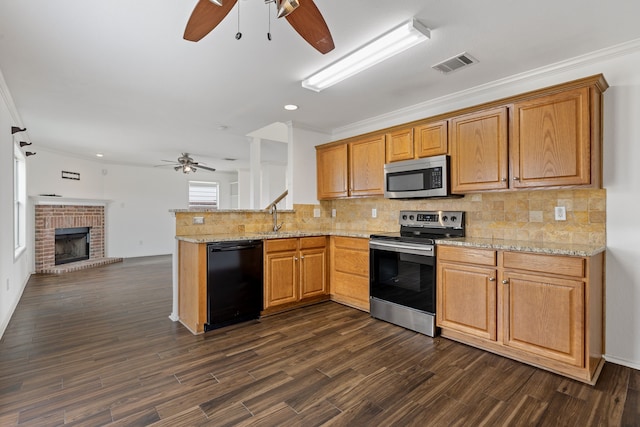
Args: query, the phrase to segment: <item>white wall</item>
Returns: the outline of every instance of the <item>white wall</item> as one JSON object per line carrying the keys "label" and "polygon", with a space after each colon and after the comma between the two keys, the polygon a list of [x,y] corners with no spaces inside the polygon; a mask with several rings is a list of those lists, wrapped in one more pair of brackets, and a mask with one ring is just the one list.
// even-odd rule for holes
{"label": "white wall", "polygon": [[[227,208],[230,202],[230,181],[236,179],[235,174],[199,171],[194,174],[179,173],[170,168],[159,168],[109,164],[98,160],[93,161],[38,149],[38,154],[30,158],[27,166],[28,182],[28,194],[33,195],[56,193],[64,197],[109,200],[106,211],[106,255],[112,257],[130,257],[147,256],[174,253],[175,221],[170,209],[186,209],[188,205],[188,180],[216,181],[220,183],[221,208]],[[80,173],[80,181],[75,181],[61,178],[61,170]]]}
{"label": "white wall", "polygon": [[[16,126],[20,124],[9,92],[0,73],[0,336],[2,336],[15,309],[30,275],[29,260],[29,247],[14,259],[13,228],[13,161],[14,139],[10,133],[11,126]],[[16,141],[20,140],[20,134],[16,134]],[[28,157],[27,163],[33,157]]]}
{"label": "white wall", "polygon": [[288,187],[293,193],[293,203],[300,204],[317,204],[317,188],[316,161],[315,146],[331,141],[332,139],[330,135],[325,134],[301,128],[294,125],[290,127],[290,136],[289,163],[292,167],[292,172],[288,178]]}
{"label": "white wall", "polygon": [[367,120],[336,131],[334,140],[449,111],[596,74],[603,73],[610,86],[604,95],[604,186],[607,190],[606,314],[606,360],[640,369],[640,244],[640,225],[637,219],[640,209],[640,91],[640,40],[602,51],[502,80],[432,102],[404,109],[398,112]]}

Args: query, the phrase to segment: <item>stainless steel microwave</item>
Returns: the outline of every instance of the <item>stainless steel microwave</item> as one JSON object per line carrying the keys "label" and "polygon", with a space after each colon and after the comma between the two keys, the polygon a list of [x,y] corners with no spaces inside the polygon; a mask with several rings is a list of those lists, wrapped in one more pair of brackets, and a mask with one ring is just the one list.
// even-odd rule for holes
{"label": "stainless steel microwave", "polygon": [[413,198],[446,197],[450,196],[449,169],[449,156],[442,155],[384,164],[384,177],[385,187],[384,196],[387,198]]}

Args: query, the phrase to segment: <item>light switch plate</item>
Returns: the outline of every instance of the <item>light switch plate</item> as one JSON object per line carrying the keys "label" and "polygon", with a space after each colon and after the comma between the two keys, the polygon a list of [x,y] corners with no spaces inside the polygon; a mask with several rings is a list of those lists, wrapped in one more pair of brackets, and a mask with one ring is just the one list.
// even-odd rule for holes
{"label": "light switch plate", "polygon": [[204,224],[204,217],[193,217],[193,224]]}
{"label": "light switch plate", "polygon": [[337,214],[336,210],[337,209],[333,208],[331,213],[332,217],[334,217],[335,218]]}
{"label": "light switch plate", "polygon": [[377,218],[377,210],[376,208],[372,208],[371,213],[371,217],[373,218]]}
{"label": "light switch plate", "polygon": [[566,208],[563,206],[556,206],[555,209],[555,220],[560,221],[566,221]]}
{"label": "light switch plate", "polygon": [[319,218],[321,216],[320,209],[316,208],[315,207],[313,211],[313,215],[315,218]]}

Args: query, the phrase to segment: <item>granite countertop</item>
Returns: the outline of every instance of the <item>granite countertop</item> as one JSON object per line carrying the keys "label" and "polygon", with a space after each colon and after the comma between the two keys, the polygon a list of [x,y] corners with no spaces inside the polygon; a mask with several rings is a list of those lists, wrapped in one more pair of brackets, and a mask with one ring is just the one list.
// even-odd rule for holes
{"label": "granite countertop", "polygon": [[[461,238],[437,239],[436,243],[440,245],[457,246],[486,249],[519,251],[555,255],[578,256],[588,257],[602,252],[606,249],[604,245],[586,245],[551,243],[469,237]],[[260,240],[320,236],[335,236],[368,238],[373,234],[381,233],[377,230],[300,230],[296,231],[284,231],[220,233],[205,235],[189,236],[177,235],[175,239],[193,243],[208,243],[226,241],[253,240]]]}
{"label": "granite countertop", "polygon": [[581,256],[586,257],[598,254],[605,251],[606,247],[603,245],[582,245],[566,243],[551,243],[496,239],[469,237],[436,240],[436,243],[441,245],[456,246],[502,250],[529,252],[554,255]]}
{"label": "granite countertop", "polygon": [[208,243],[226,241],[251,240],[263,240],[285,238],[310,237],[317,236],[337,236],[350,237],[369,238],[371,234],[379,233],[379,231],[371,230],[301,230],[303,231],[253,232],[219,233],[206,235],[188,236],[177,235],[175,239],[193,243]]}

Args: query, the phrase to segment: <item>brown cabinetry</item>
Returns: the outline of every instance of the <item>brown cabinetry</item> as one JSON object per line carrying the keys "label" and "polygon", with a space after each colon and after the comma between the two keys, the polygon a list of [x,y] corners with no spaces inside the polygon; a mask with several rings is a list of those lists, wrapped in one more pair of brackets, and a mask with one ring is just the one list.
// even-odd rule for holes
{"label": "brown cabinetry", "polygon": [[178,313],[179,321],[193,333],[195,334],[204,332],[204,325],[207,321],[207,245],[182,241],[178,241]]}
{"label": "brown cabinetry", "polygon": [[386,142],[386,160],[388,163],[399,161],[438,155],[447,154],[448,143],[447,134],[447,121],[444,120],[417,125],[409,128],[394,131],[387,133]]}
{"label": "brown cabinetry", "polygon": [[349,180],[350,184],[349,193],[350,196],[363,196],[384,195],[384,189],[385,140],[385,135],[380,135],[351,142],[348,144],[349,150]]}
{"label": "brown cabinetry", "polygon": [[442,335],[464,342],[589,383],[596,380],[603,363],[602,354],[603,313],[602,309],[603,253],[586,257],[538,254],[509,251],[497,251],[469,248],[439,246],[438,251],[437,323],[442,329]]}
{"label": "brown cabinetry", "polygon": [[591,125],[590,88],[581,88],[516,103],[513,106],[513,128],[512,139],[510,143],[512,175],[512,188],[522,188],[549,186],[582,185],[591,184]]}
{"label": "brown cabinetry", "polygon": [[319,200],[333,199],[337,198],[367,196],[384,195],[385,134],[361,138],[342,143],[316,147],[317,171],[317,195]]}
{"label": "brown cabinetry", "polygon": [[508,139],[507,107],[499,107],[462,116],[451,119],[451,187],[453,193],[463,193],[471,191],[507,189],[508,185]]}
{"label": "brown cabinetry", "polygon": [[317,173],[317,196],[319,200],[339,198],[347,197],[349,195],[348,190],[348,149],[347,144],[339,144],[341,145],[324,146],[316,147]]}
{"label": "brown cabinetry", "polygon": [[326,237],[312,237],[265,240],[264,245],[265,254],[264,261],[264,313],[269,313],[301,304],[318,300],[327,299],[326,280],[327,270]]}
{"label": "brown cabinetry", "polygon": [[369,252],[368,239],[336,236],[332,236],[330,250],[330,268],[331,272],[330,285],[331,298],[336,301],[362,310],[369,311]]}
{"label": "brown cabinetry", "polygon": [[497,325],[496,251],[476,249],[461,249],[443,246],[438,248],[437,285],[437,325],[444,328],[448,328],[495,341],[497,332]]}

